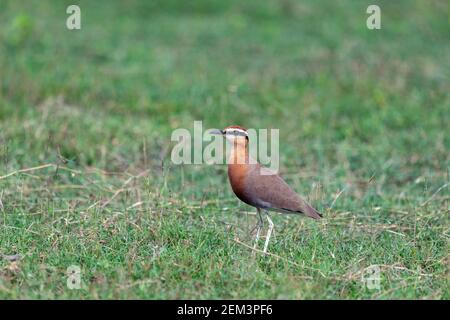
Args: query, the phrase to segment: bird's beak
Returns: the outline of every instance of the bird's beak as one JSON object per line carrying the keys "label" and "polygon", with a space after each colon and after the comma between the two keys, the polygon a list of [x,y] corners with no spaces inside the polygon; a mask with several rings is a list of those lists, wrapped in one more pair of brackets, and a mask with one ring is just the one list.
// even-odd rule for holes
{"label": "bird's beak", "polygon": [[211,134],[214,135],[222,135],[225,133],[221,130],[217,129],[214,129],[208,132]]}

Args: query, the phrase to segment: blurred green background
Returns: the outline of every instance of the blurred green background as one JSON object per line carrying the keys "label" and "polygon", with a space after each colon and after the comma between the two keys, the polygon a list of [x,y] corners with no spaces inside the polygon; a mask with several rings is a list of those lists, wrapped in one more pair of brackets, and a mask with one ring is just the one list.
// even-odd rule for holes
{"label": "blurred green background", "polygon": [[[449,298],[448,260],[450,73],[450,40],[449,5],[447,1],[260,1],[208,0],[186,1],[0,1],[0,255],[20,254],[20,259],[0,258],[0,298]],[[228,185],[225,166],[175,166],[170,163],[171,133],[175,128],[193,128],[193,120],[202,120],[205,128],[239,125],[249,128],[280,128],[281,173],[289,183],[323,212],[327,219],[317,222],[290,216],[274,216],[276,237],[268,250],[280,257],[256,255],[240,243],[252,244],[250,233],[256,218],[244,212],[254,210],[236,201]],[[365,267],[378,264],[382,271],[381,290],[369,290],[360,281]],[[70,265],[80,265],[83,273],[83,289],[67,289],[65,270]],[[66,7],[72,3],[81,7],[81,30],[66,29]],[[381,9],[381,30],[367,30],[367,6],[377,3]]]}

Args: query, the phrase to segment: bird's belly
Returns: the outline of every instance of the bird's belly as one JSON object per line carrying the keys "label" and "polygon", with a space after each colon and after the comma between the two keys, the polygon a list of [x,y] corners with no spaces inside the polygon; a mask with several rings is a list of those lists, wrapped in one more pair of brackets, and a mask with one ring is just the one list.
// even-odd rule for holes
{"label": "bird's belly", "polygon": [[245,203],[254,207],[260,208],[267,209],[271,207],[270,203],[264,201],[259,198],[251,188],[248,182],[248,177],[247,172],[248,166],[236,165],[230,165],[228,171],[229,181],[232,189],[235,194],[239,199]]}
{"label": "bird's belly", "polygon": [[254,207],[260,208],[267,209],[271,208],[271,204],[255,197],[253,196],[243,188],[236,187],[232,184],[231,186],[233,191],[238,198],[245,203]]}

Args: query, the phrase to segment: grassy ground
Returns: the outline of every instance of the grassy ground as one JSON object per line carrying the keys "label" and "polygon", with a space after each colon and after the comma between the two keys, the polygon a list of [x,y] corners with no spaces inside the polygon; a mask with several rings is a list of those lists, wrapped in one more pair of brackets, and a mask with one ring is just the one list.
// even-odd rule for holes
{"label": "grassy ground", "polygon": [[[74,1],[0,1],[0,255],[0,298],[449,298],[449,172],[450,72],[449,9],[447,1],[381,1],[382,30],[371,31],[366,28],[366,7],[374,1],[171,1],[77,1],[82,10],[82,30],[70,31],[65,28],[66,7]],[[170,163],[170,134],[176,127],[193,128],[193,120],[202,120],[206,129],[236,124],[252,128],[280,128],[282,175],[300,193],[307,197],[326,217],[318,222],[294,216],[273,216],[276,234],[269,247],[271,256],[256,255],[245,245],[252,245],[251,230],[256,221],[251,208],[240,203],[231,193],[224,166],[176,166]],[[381,271],[381,289],[370,290],[360,281],[366,267],[377,264]],[[66,268],[71,265],[81,266],[83,286],[80,290],[69,290],[66,285]],[[9,255],[21,255],[17,262]]]}

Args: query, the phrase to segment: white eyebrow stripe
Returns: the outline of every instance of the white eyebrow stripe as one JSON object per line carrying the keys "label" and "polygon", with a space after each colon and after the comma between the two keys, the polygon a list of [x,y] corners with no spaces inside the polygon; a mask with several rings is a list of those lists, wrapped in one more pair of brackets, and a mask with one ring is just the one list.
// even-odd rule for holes
{"label": "white eyebrow stripe", "polygon": [[229,128],[231,129],[226,129],[226,133],[231,133],[236,132],[246,136],[249,134],[247,132],[241,129],[235,128]]}

